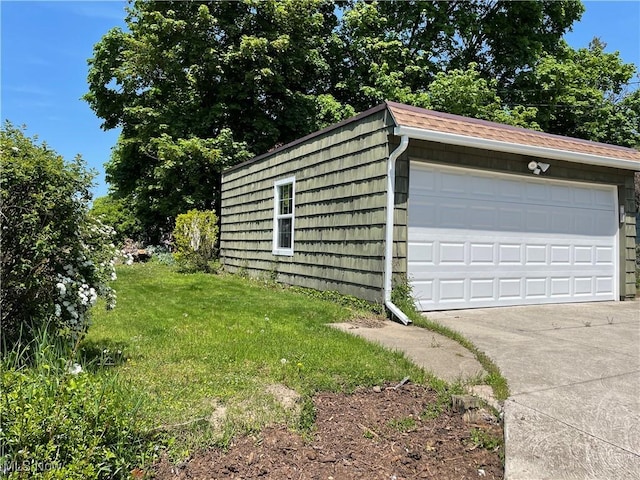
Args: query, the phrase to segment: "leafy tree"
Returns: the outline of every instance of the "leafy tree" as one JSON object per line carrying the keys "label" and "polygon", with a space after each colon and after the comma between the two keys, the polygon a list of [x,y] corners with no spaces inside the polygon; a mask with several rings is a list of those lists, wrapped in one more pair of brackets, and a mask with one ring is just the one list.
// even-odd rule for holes
{"label": "leafy tree", "polygon": [[533,105],[539,110],[536,119],[544,131],[581,138],[632,147],[640,145],[640,90],[629,91],[629,84],[638,71],[634,64],[624,64],[618,53],[605,53],[605,43],[596,38],[590,43],[589,48],[575,50],[563,42],[561,50],[557,56],[547,55],[542,56],[532,70],[524,74],[512,92],[513,103]]}
{"label": "leafy tree", "polygon": [[99,296],[107,297],[109,307],[115,303],[115,294],[107,283],[115,274],[113,267],[115,248],[110,242],[111,230],[88,216],[92,175],[86,170],[81,157],[67,163],[44,143],[38,145],[35,138],[30,138],[7,122],[0,132],[0,146],[2,175],[0,179],[2,207],[0,218],[2,234],[2,254],[1,259],[2,293],[0,304],[2,332],[2,351],[12,350],[19,342],[28,342],[39,329],[48,325],[54,333],[76,338],[87,330],[89,319],[89,310]]}
{"label": "leafy tree", "polygon": [[263,152],[277,144],[287,142],[352,114],[353,110],[344,108],[323,91],[329,67],[323,55],[324,40],[337,23],[332,4],[321,0],[271,0],[231,2],[136,1],[131,5],[127,19],[128,33],[118,29],[110,30],[94,48],[94,56],[89,62],[89,92],[84,98],[103,121],[103,129],[122,127],[122,134],[107,168],[107,179],[121,196],[130,196],[147,230],[154,224],[166,231],[176,213],[193,208],[204,209],[215,208],[221,169],[249,158],[252,152]]}
{"label": "leafy tree", "polygon": [[116,198],[110,194],[105,196],[96,198],[93,202],[90,212],[92,216],[113,229],[115,233],[114,239],[118,244],[122,244],[126,238],[130,238],[134,240],[140,240],[143,233],[140,221],[136,218],[134,210],[128,201],[122,198]]}
{"label": "leafy tree", "polygon": [[341,23],[331,42],[333,80],[338,101],[351,104],[360,111],[379,103],[385,99],[398,100],[397,91],[422,93],[439,73],[455,69],[464,70],[474,63],[481,77],[495,81],[498,89],[510,85],[519,73],[533,66],[543,52],[555,53],[562,36],[583,13],[584,8],[579,1],[530,1],[510,2],[504,1],[467,0],[443,2],[421,1],[356,2],[345,7]]}
{"label": "leafy tree", "polygon": [[165,133],[150,138],[144,143],[138,138],[128,139],[121,135],[106,170],[108,181],[118,187],[118,194],[124,195],[123,200],[133,206],[136,216],[142,225],[145,239],[156,244],[162,235],[170,232],[176,215],[191,208],[204,209],[214,208],[219,204],[220,182],[220,172],[226,167],[252,157],[244,143],[234,142],[228,129],[224,129],[214,138],[203,139],[196,137],[174,139]]}
{"label": "leafy tree", "polygon": [[454,69],[446,73],[440,71],[428,88],[426,94],[413,96],[419,98],[409,99],[409,103],[419,105],[423,102],[425,107],[440,111],[507,124],[534,129],[540,129],[535,120],[537,112],[536,107],[527,107],[517,106],[509,109],[497,93],[497,79],[484,80],[476,69],[476,65],[472,63],[467,70]]}

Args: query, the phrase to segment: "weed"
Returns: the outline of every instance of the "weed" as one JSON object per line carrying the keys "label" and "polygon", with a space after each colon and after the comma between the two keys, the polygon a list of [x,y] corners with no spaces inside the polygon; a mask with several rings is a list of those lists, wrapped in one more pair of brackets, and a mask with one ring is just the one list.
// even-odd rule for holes
{"label": "weed", "polygon": [[248,262],[247,260],[243,260],[239,268],[237,269],[236,274],[237,275],[241,278],[243,278],[248,279],[250,276],[248,272]]}
{"label": "weed", "polygon": [[400,432],[408,432],[416,428],[416,420],[412,417],[405,417],[400,419],[390,420],[387,422],[387,426]]}
{"label": "weed", "polygon": [[298,429],[303,432],[308,433],[312,432],[315,425],[316,415],[316,410],[312,400],[308,398],[303,401],[300,415],[298,425]]}
{"label": "weed", "polygon": [[591,321],[584,321],[583,323],[585,327],[590,327],[592,323]]}
{"label": "weed", "polygon": [[365,429],[363,433],[363,437],[369,439],[373,439],[375,438],[375,434],[370,430],[369,429]]}
{"label": "weed", "polygon": [[353,296],[342,294],[336,291],[322,291],[308,288],[291,286],[288,290],[317,299],[331,302],[344,307],[357,311],[364,311],[382,315],[384,313],[384,309],[383,305],[376,303],[372,303]]}
{"label": "weed", "polygon": [[503,442],[501,438],[493,435],[488,431],[483,429],[477,428],[473,428],[470,433],[470,440],[472,444],[480,448],[483,448],[492,451],[502,447]]}
{"label": "weed", "polygon": [[614,322],[614,318],[612,315],[611,317],[607,316],[607,321],[609,325],[612,325]]}
{"label": "weed", "polygon": [[421,419],[425,419],[430,420],[438,418],[446,409],[447,406],[445,402],[440,401],[433,403],[427,405],[424,410],[420,415]]}

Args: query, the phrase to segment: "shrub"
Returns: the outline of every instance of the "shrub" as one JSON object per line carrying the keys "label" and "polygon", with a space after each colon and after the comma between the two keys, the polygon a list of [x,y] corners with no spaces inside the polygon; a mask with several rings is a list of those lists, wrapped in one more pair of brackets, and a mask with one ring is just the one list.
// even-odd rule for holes
{"label": "shrub", "polygon": [[160,437],[151,435],[148,427],[138,414],[142,397],[116,377],[85,372],[66,355],[70,349],[48,337],[46,331],[34,340],[28,368],[23,367],[26,360],[21,354],[8,355],[1,361],[0,406],[2,425],[0,432],[0,477],[10,479],[99,479],[128,478],[131,471],[153,461]]}
{"label": "shrub", "polygon": [[173,232],[174,254],[177,264],[182,271],[201,271],[210,272],[214,267],[214,260],[217,253],[216,248],[218,232],[217,217],[213,211],[205,211],[191,210],[186,213],[178,215],[176,219],[176,224]]}
{"label": "shrub", "polygon": [[115,240],[118,245],[123,244],[128,237],[135,240],[140,240],[143,234],[141,223],[136,217],[130,202],[126,199],[116,198],[110,195],[106,195],[95,199],[91,208],[90,213],[104,224],[113,228],[115,232]]}
{"label": "shrub", "polygon": [[1,260],[2,292],[0,303],[3,340],[0,346],[3,354],[29,341],[43,325],[48,325],[59,334],[76,339],[87,330],[89,319],[89,310],[99,296],[107,297],[107,306],[113,307],[116,296],[107,283],[116,277],[113,262],[115,247],[109,240],[113,231],[88,215],[92,174],[87,171],[81,158],[77,157],[73,162],[67,162],[44,144],[36,145],[36,138],[29,138],[8,122],[0,131],[0,147],[2,174],[0,179],[2,207],[0,219],[2,234],[2,253]]}

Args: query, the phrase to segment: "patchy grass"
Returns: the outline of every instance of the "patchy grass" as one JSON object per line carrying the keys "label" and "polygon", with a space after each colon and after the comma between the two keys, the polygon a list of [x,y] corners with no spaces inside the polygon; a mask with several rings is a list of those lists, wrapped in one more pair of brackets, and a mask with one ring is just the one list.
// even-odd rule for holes
{"label": "patchy grass", "polygon": [[477,348],[474,344],[461,334],[451,329],[418,314],[410,317],[415,325],[437,332],[457,342],[474,354],[475,357],[488,374],[474,383],[485,383],[492,387],[495,398],[499,400],[506,400],[509,396],[509,388],[506,380],[502,375],[496,364],[483,352]]}
{"label": "patchy grass", "polygon": [[[93,360],[96,369],[119,372],[120,377],[130,381],[149,398],[143,412],[160,430],[168,430],[179,438],[174,448],[179,456],[188,454],[191,449],[213,444],[225,445],[234,434],[255,431],[274,422],[309,428],[313,421],[308,400],[317,391],[350,391],[357,387],[398,381],[408,375],[417,384],[427,380],[423,371],[406,359],[401,353],[389,351],[356,337],[329,327],[327,323],[344,321],[359,313],[354,308],[273,286],[266,286],[238,277],[201,274],[181,275],[156,262],[142,265],[123,266],[118,269],[118,279],[114,284],[118,297],[118,307],[109,313],[99,306],[94,311],[94,323],[81,347],[87,360]],[[283,385],[302,394],[300,409],[287,408],[272,392],[271,385]]]}
{"label": "patchy grass", "polygon": [[480,350],[470,341],[460,333],[425,317],[421,313],[417,311],[412,295],[411,287],[408,281],[405,279],[394,286],[392,299],[397,306],[410,318],[414,325],[431,330],[455,341],[474,354],[475,357],[487,373],[483,378],[479,378],[476,383],[485,383],[491,386],[496,400],[506,400],[509,396],[509,388],[506,380],[502,375],[499,368],[485,353]]}

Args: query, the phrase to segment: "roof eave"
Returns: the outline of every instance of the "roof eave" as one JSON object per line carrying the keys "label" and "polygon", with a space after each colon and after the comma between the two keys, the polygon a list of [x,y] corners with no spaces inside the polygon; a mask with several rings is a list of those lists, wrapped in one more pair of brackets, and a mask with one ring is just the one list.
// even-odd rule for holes
{"label": "roof eave", "polygon": [[609,167],[627,170],[640,171],[640,162],[631,160],[587,154],[538,146],[527,145],[469,136],[405,126],[398,126],[394,128],[394,136],[407,136],[413,139],[431,141],[475,148],[512,153],[550,159],[560,160],[577,163]]}

